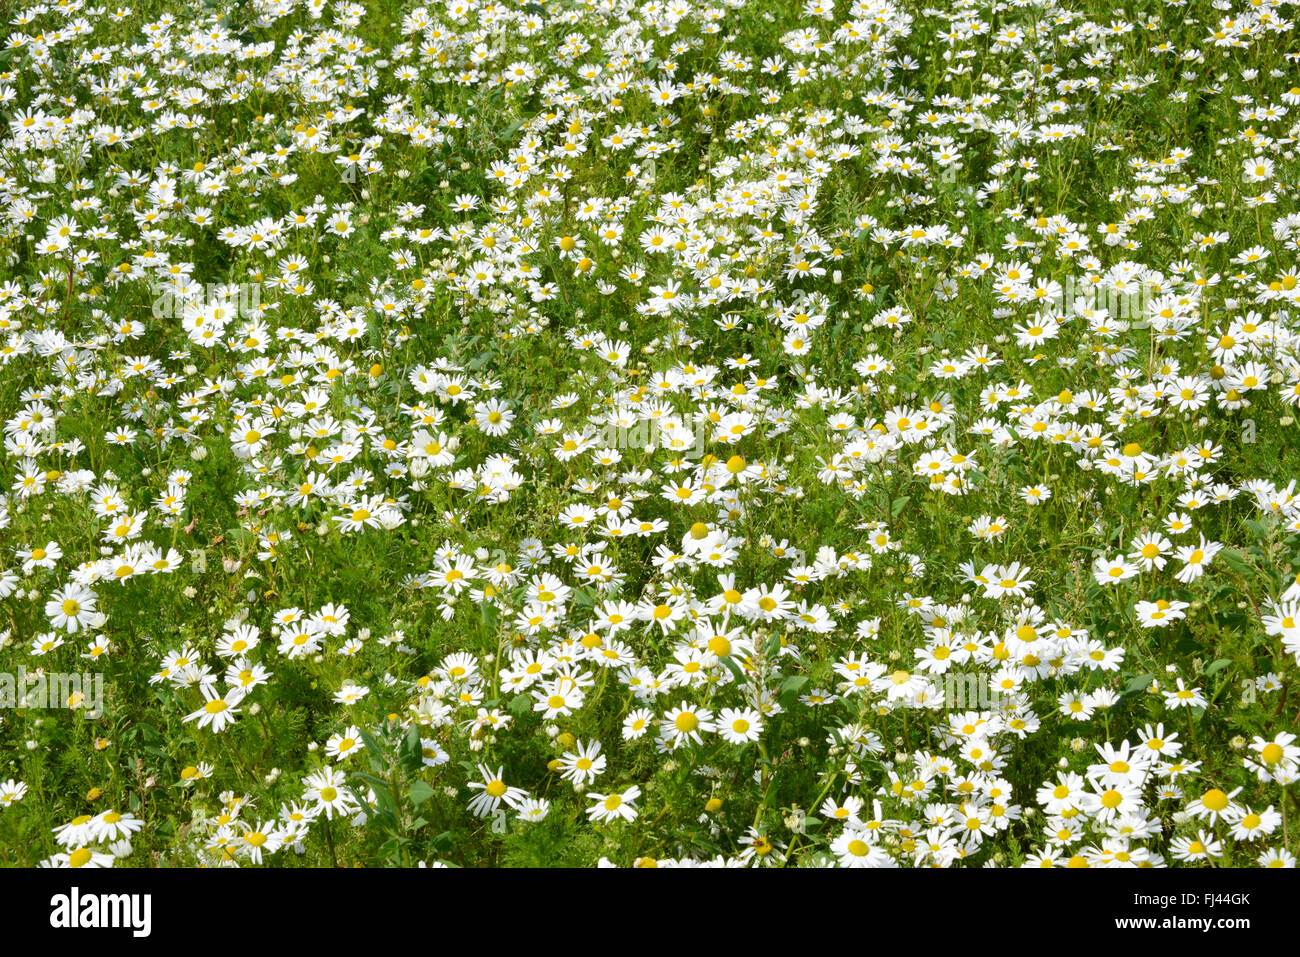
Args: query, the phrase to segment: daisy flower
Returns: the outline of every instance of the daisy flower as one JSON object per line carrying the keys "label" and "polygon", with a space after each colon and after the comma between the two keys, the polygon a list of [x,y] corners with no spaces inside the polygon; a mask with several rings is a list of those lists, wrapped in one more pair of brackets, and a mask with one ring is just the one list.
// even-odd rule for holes
{"label": "daisy flower", "polygon": [[1166,707],[1170,709],[1184,707],[1207,708],[1208,704],[1207,700],[1203,697],[1199,688],[1186,688],[1184,681],[1181,677],[1176,679],[1176,689],[1161,692],[1163,693]]}
{"label": "daisy flower", "polygon": [[724,708],[719,713],[717,719],[717,730],[728,743],[740,745],[758,741],[763,729],[763,719],[760,713],[749,708],[739,709]]}
{"label": "daisy flower", "polygon": [[304,777],[302,782],[305,788],[303,800],[313,805],[313,814],[324,813],[327,819],[332,820],[335,814],[348,815],[361,808],[357,798],[347,786],[345,777],[341,771],[333,767],[324,767]]}
{"label": "daisy flower", "polygon": [[660,735],[672,746],[684,744],[689,740],[697,744],[702,743],[701,735],[716,730],[713,721],[713,713],[708,709],[696,706],[684,701],[680,705],[668,711],[660,721]]}
{"label": "daisy flower", "polygon": [[471,781],[467,786],[472,790],[481,792],[470,801],[468,808],[476,817],[485,818],[497,810],[502,803],[512,808],[517,808],[520,802],[528,796],[526,791],[521,788],[508,786],[503,779],[504,767],[498,767],[494,773],[487,765],[479,763],[478,770],[483,781]]}
{"label": "daisy flower", "polygon": [[186,722],[197,720],[199,728],[207,727],[214,732],[220,732],[235,721],[235,717],[239,712],[237,706],[246,694],[242,687],[231,687],[223,694],[219,695],[213,685],[205,683],[200,685],[200,690],[206,700],[203,706],[186,716],[182,721]]}
{"label": "daisy flower", "polygon": [[620,818],[629,822],[635,820],[639,812],[634,803],[641,796],[640,786],[632,785],[621,793],[603,794],[588,792],[587,797],[595,803],[587,809],[587,816],[593,821],[599,823],[606,823]]}
{"label": "daisy flower", "polygon": [[560,760],[560,774],[563,779],[571,782],[576,786],[582,786],[590,783],[605,770],[607,757],[601,753],[601,745],[598,740],[585,745],[577,741],[573,751],[564,753]]}
{"label": "daisy flower", "polygon": [[897,864],[883,848],[867,840],[865,834],[861,829],[849,826],[832,841],[830,847],[831,852],[836,858],[839,866],[849,868],[897,868]]}
{"label": "daisy flower", "polygon": [[1223,850],[1223,844],[1210,833],[1202,830],[1193,837],[1177,837],[1171,842],[1170,849],[1175,859],[1186,862],[1202,861],[1222,856]]}
{"label": "daisy flower", "polygon": [[340,761],[356,752],[361,742],[361,731],[355,726],[350,726],[342,732],[332,735],[326,740],[325,751],[326,756]]}

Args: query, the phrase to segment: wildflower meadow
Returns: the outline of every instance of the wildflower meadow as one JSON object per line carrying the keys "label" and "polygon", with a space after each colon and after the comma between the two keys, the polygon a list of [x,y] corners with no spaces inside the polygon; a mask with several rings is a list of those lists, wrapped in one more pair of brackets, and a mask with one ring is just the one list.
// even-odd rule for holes
{"label": "wildflower meadow", "polygon": [[2,1],[0,75],[0,863],[25,867],[1285,867],[1300,853],[1300,161],[1300,52],[1293,0],[310,0]]}

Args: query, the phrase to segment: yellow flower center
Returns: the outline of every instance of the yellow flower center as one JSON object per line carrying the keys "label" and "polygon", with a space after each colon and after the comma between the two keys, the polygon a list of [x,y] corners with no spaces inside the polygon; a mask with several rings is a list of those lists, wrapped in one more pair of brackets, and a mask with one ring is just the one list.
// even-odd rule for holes
{"label": "yellow flower center", "polygon": [[1218,789],[1209,789],[1202,797],[1202,804],[1207,808],[1216,812],[1223,811],[1229,805],[1229,798],[1224,792]]}

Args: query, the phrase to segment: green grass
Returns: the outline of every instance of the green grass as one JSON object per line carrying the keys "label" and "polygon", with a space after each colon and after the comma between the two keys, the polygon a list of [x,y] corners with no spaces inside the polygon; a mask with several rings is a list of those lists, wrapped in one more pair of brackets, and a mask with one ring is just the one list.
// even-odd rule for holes
{"label": "green grass", "polygon": [[[719,8],[719,31],[705,31],[702,5],[669,31],[652,5],[619,8],[636,48],[618,49],[615,19],[568,1],[509,8],[542,24],[533,35],[473,4],[464,23],[430,7],[439,36],[403,33],[414,6],[378,2],[353,26],[336,7],[317,20],[300,7],[261,25],[252,4],[143,4],[122,21],[85,13],[93,31],[55,44],[44,67],[29,43],[0,55],[7,121],[32,108],[78,121],[60,144],[11,137],[0,149],[7,194],[37,204],[34,220],[4,219],[0,250],[22,295],[5,297],[4,342],[29,349],[0,368],[10,484],[31,462],[49,479],[41,493],[5,502],[0,619],[8,670],[103,671],[103,717],[30,707],[0,710],[0,777],[28,790],[0,813],[0,859],[27,866],[111,841],[54,834],[79,816],[128,811],[141,824],[119,866],[255,864],[255,829],[271,821],[267,865],[545,866],[739,858],[750,864],[855,863],[850,830],[875,864],[1110,863],[1118,852],[1204,867],[1179,841],[1216,837],[1218,866],[1294,861],[1296,629],[1265,626],[1293,609],[1300,509],[1284,495],[1272,514],[1252,501],[1259,481],[1284,490],[1300,470],[1295,447],[1295,173],[1288,30],[1224,48],[1203,39],[1228,10],[1139,2],[1122,17],[1105,3],[961,8],[984,29],[949,45],[945,19],[904,3],[878,42],[839,39],[814,55],[789,48],[792,30],[833,32],[860,15],[840,4],[829,21],[787,3]],[[1063,302],[1059,337],[1018,344],[1037,309],[998,293],[1007,269],[1086,294],[1124,263],[1159,272],[1162,294],[1193,294],[1183,338],[1085,317]],[[566,433],[601,430],[607,413],[655,407],[682,420],[751,412],[736,443],[710,438],[703,458],[624,447],[617,465],[555,455]],[[195,344],[177,316],[155,316],[157,271],[177,265],[201,283],[259,283],[264,344],[250,352],[238,317],[214,349]],[[1062,819],[1038,795],[1068,770],[1109,791],[1097,747],[1141,744],[1156,723],[1183,751],[1133,773],[1134,806],[1153,826],[1134,837],[1089,803]],[[197,686],[152,680],[166,656],[188,647],[225,689],[222,627],[239,619],[260,630],[247,662],[270,671],[220,733],[185,719],[206,701]],[[992,681],[1019,667],[1020,696],[1005,706],[902,707],[889,685],[942,638],[977,647],[953,672]],[[621,729],[636,707],[663,724],[678,705],[761,713],[758,740],[732,744],[715,730],[672,750]],[[136,541],[183,556],[174,572],[115,579],[124,549],[90,492],[110,485],[144,522]],[[522,652],[548,654],[547,681],[568,672],[585,686],[581,707],[550,720],[502,672]],[[110,650],[88,661],[88,633],[55,627],[45,601],[101,558],[103,575],[90,576]],[[723,573],[744,593],[781,583],[835,621],[823,634],[792,615],[764,621],[753,591],[741,615],[707,611]],[[1195,526],[1161,551],[1167,565],[1103,586],[1091,570],[1184,511]],[[279,652],[274,615],[296,607],[308,618],[329,603],[346,607],[351,621],[305,657]],[[550,807],[542,821],[471,814],[481,764]],[[702,657],[702,682],[638,699],[633,674],[660,676],[714,632],[734,630],[732,652]],[[340,769],[360,804],[341,817],[294,822],[287,809],[312,806],[303,779],[325,766]],[[565,509],[617,498],[659,532],[611,536],[561,523]],[[292,218],[319,202],[328,209],[272,252],[223,242],[218,230]],[[186,33],[219,25],[267,56],[205,55],[168,67]],[[912,468],[941,448],[975,460],[961,495],[943,494]],[[709,276],[752,285],[734,299],[647,313],[654,286],[707,296]],[[156,132],[150,100],[203,88],[199,127]],[[731,560],[656,567],[697,529],[731,540]],[[1061,625],[1124,653],[1115,670],[1072,669]],[[963,567],[1028,565],[1028,594],[988,596]],[[821,473],[855,438],[900,439],[839,483]],[[500,51],[487,73],[529,61],[535,81],[461,80],[478,42]],[[544,573],[573,589],[549,628],[524,626]],[[810,692],[837,692],[850,653],[882,669],[874,688],[814,705]],[[588,742],[600,741],[607,768],[575,789],[555,762]],[[603,542],[618,580],[601,586],[555,550]],[[458,440],[454,465],[415,475],[422,429]],[[445,551],[473,560],[454,605],[415,579],[443,575]],[[414,375],[445,361],[474,400],[419,394]],[[1224,793],[1232,820],[1273,808],[1257,840],[1233,838],[1231,821],[1195,817]],[[648,618],[611,637],[594,624],[606,600],[642,603]],[[486,464],[506,454],[519,480],[504,501],[479,494]],[[638,126],[668,150],[653,163],[600,141]],[[639,788],[633,820],[592,821],[593,798]],[[1224,549],[1190,582],[1172,551],[1204,537]],[[292,505],[286,499],[316,472],[365,486]],[[393,527],[346,531],[338,518],[380,508],[360,495],[391,499]],[[475,424],[475,401],[506,400],[516,421],[502,437]],[[1141,628],[1136,604],[1185,601],[1186,617],[1164,628]],[[163,12],[177,18],[169,54],[130,50]],[[1163,364],[1208,390],[1204,408],[1179,410]],[[1002,364],[942,380],[932,370],[981,347]],[[1059,215],[1092,243],[1072,257],[1038,228]],[[258,415],[274,425],[250,470],[235,441]],[[42,251],[44,231],[65,214],[80,227],[67,251]],[[1115,695],[1085,721],[1061,713],[1062,695]],[[1078,126],[1061,141],[1007,136],[1001,124]],[[579,73],[590,63],[630,79],[615,101]],[[639,238],[653,225],[677,228],[681,249],[646,253]],[[660,486],[689,478],[716,497],[689,504],[663,497]],[[346,177],[337,161],[368,144],[382,170]],[[179,469],[191,473],[178,516],[156,506]],[[695,602],[693,622],[662,629],[650,609]],[[21,569],[26,553],[53,540],[64,553],[54,568]],[[173,185],[175,201],[117,181],[133,170]],[[514,191],[491,174],[526,154],[532,178]],[[1169,708],[1162,693],[1181,678],[1208,706]],[[1147,479],[1134,483],[1096,466],[1141,455]],[[1180,474],[1174,454],[1209,443],[1222,453]],[[186,393],[199,393],[206,419],[177,434]],[[121,146],[90,142],[99,125],[144,131]],[[821,810],[825,800],[860,804],[858,830]],[[1016,633],[1027,619],[1050,651],[1034,662]],[[960,164],[946,177],[929,153],[945,135]],[[328,758],[326,740],[360,729],[351,757]],[[1286,745],[1261,779],[1255,737]],[[52,33],[64,17],[48,10],[13,32]],[[292,80],[296,63],[334,85],[319,95]],[[599,653],[624,642],[635,667],[605,668]],[[911,243],[911,230],[940,226],[962,241]],[[612,364],[582,341],[625,343],[625,362]],[[669,369],[688,382],[708,365],[708,385],[658,389]],[[1105,244],[1104,224],[1124,221],[1134,248]],[[226,176],[226,191],[204,195],[195,166]],[[1249,346],[1226,360],[1211,350],[1229,330]],[[792,280],[786,270],[811,254],[827,273]],[[626,203],[619,216],[584,218],[589,200]],[[478,678],[447,674],[452,654],[471,655]],[[983,542],[968,530],[982,515],[1007,527]],[[994,728],[967,749],[967,710]],[[362,448],[347,462],[327,461],[360,428]],[[1191,189],[1186,203],[1148,197],[1145,187]],[[903,411],[929,433],[912,443],[896,427]],[[328,225],[344,203],[354,232],[339,238]],[[651,83],[692,84],[665,106]],[[1275,167],[1262,181],[1242,175],[1256,155]],[[490,260],[497,276],[470,289],[464,279]],[[352,682],[371,689],[353,705],[333,697]],[[1011,26],[1027,39],[1000,51],[995,35]],[[785,577],[830,550],[804,584]],[[84,489],[57,486],[81,468],[94,474]],[[791,64],[823,70],[807,84],[789,78]],[[859,370],[875,354],[893,365],[878,377]],[[1030,507],[1018,491],[1033,484],[1052,494]],[[140,356],[158,361],[160,374],[130,375]],[[509,583],[486,590],[499,564],[514,569]],[[42,654],[31,646],[54,632],[66,643]],[[561,53],[575,34],[591,46],[571,59]],[[1232,259],[1255,245],[1269,256],[1249,265]],[[880,169],[888,152],[920,171]],[[752,68],[728,73],[724,56],[748,57]],[[617,221],[623,238],[607,246],[599,230]],[[986,403],[993,385],[1025,394]],[[422,738],[448,759],[425,765]],[[135,73],[107,93],[115,66]],[[30,425],[35,402],[54,429]],[[357,337],[329,332],[345,315]],[[114,340],[128,320],[144,334]],[[106,66],[76,62],[99,48]],[[444,418],[421,423],[417,402]],[[978,431],[988,419],[1012,440]]]}

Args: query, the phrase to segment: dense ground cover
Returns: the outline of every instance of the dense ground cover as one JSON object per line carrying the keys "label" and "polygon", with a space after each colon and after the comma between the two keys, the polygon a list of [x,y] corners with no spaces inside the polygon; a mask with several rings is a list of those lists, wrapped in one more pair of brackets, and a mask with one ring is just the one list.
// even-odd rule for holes
{"label": "dense ground cover", "polygon": [[8,132],[0,148],[0,399],[6,491],[0,507],[0,860],[56,866],[261,864],[1039,866],[1294,865],[1300,660],[1299,295],[1293,2],[954,2],[449,2],[432,5],[278,0],[101,6],[7,3],[0,95]]}

